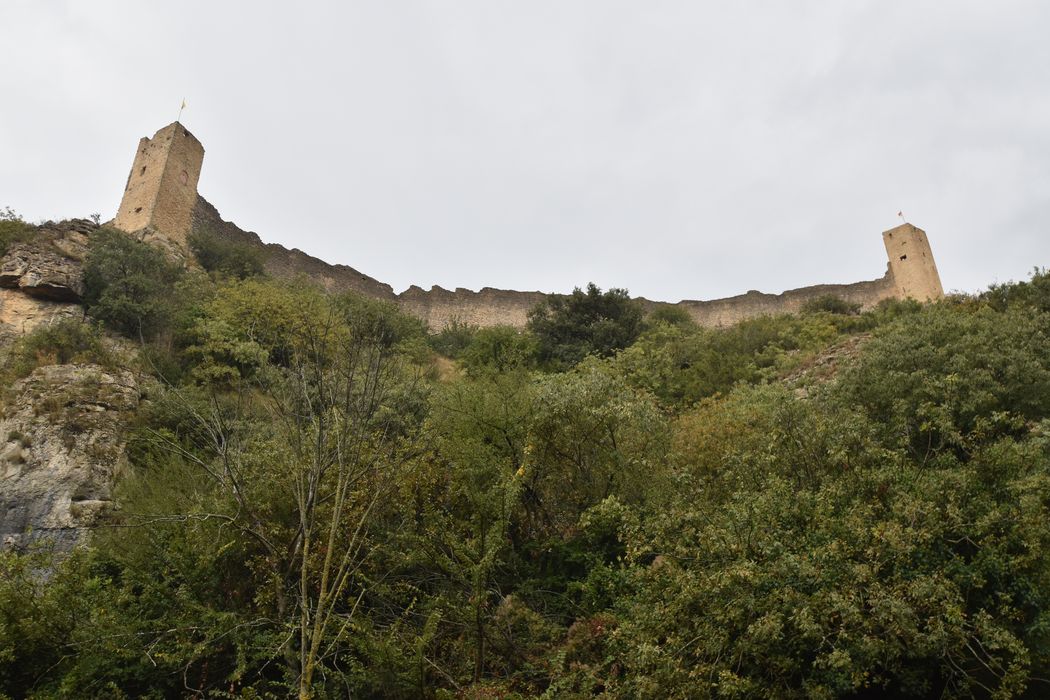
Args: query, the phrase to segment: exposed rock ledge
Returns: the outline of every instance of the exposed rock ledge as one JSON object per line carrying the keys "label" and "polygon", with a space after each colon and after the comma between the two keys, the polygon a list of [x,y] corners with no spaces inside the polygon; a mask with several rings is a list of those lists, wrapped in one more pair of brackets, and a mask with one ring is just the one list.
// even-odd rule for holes
{"label": "exposed rock ledge", "polygon": [[81,262],[86,254],[90,229],[97,228],[91,221],[73,220],[56,224],[43,225],[31,241],[13,244],[0,260],[0,287],[15,288],[32,297],[54,301],[73,302],[79,301],[83,295],[82,268]]}
{"label": "exposed rock ledge", "polygon": [[72,220],[59,223],[49,223],[41,226],[31,240],[12,245],[0,259],[0,343],[30,331],[38,325],[50,323],[57,318],[82,316],[78,303],[83,295],[82,261],[86,253],[89,233],[98,226],[88,220]]}

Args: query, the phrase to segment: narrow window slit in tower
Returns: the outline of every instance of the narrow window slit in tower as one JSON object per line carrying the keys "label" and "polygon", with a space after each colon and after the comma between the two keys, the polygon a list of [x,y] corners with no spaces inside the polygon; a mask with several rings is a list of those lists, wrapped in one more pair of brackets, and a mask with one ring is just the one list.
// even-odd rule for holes
{"label": "narrow window slit in tower", "polygon": [[900,260],[903,261],[907,259],[907,255],[902,255],[901,257],[900,255]]}

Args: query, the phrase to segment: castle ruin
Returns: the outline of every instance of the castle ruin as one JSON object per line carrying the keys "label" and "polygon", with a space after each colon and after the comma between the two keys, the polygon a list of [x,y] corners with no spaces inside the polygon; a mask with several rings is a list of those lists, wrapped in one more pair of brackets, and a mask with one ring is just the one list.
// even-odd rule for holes
{"label": "castle ruin", "polygon": [[185,249],[191,228],[193,210],[197,200],[197,186],[202,166],[204,151],[203,145],[180,122],[175,122],[156,132],[152,138],[144,137],[140,140],[117,214],[113,222],[116,227],[130,233],[148,231]]}
{"label": "castle ruin", "polygon": [[[263,243],[258,236],[222,219],[215,208],[196,193],[204,152],[202,144],[177,121],[158,131],[152,138],[141,138],[114,226],[166,247],[183,258],[188,254],[188,236],[195,231],[205,231],[222,238],[263,248],[267,272],[278,278],[305,274],[333,292],[352,291],[398,304],[403,310],[424,320],[432,330],[439,330],[452,321],[482,326],[505,325],[525,327],[529,310],[549,295],[539,292],[524,292],[486,288],[477,292],[465,289],[447,290],[436,286],[428,290],[413,286],[397,295],[390,286],[344,265],[330,265],[298,250]],[[868,309],[887,298],[932,301],[944,296],[933,254],[925,232],[907,222],[882,234],[889,262],[885,274],[879,279],[848,284],[815,285],[771,295],[755,291],[733,297],[707,301],[688,300],[672,303],[638,299],[649,310],[669,305],[684,308],[699,325],[711,327],[727,326],[752,317],[799,311],[806,302],[829,294]]]}

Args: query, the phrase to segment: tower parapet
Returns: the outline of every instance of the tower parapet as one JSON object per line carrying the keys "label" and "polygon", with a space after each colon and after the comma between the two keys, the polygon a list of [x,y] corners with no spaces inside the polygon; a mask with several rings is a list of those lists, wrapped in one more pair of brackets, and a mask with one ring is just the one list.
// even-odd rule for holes
{"label": "tower parapet", "polygon": [[889,268],[895,285],[898,298],[911,298],[923,302],[939,299],[943,297],[944,293],[932,251],[925,232],[910,224],[906,223],[883,232],[883,238],[889,261]]}
{"label": "tower parapet", "polygon": [[139,144],[114,225],[127,232],[139,232],[147,229],[185,250],[192,223],[192,214],[197,201],[197,187],[204,155],[203,145],[180,122],[174,122],[156,132],[152,138],[143,137]]}

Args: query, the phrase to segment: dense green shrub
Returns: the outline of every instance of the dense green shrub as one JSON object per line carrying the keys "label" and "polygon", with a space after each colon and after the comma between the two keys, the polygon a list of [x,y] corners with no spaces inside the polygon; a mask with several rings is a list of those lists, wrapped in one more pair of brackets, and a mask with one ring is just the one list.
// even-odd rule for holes
{"label": "dense green shrub", "polygon": [[198,230],[190,234],[188,241],[190,248],[198,262],[206,271],[241,279],[264,274],[264,251],[257,246],[223,238],[210,231]]}
{"label": "dense green shrub", "polygon": [[687,310],[679,306],[669,305],[661,305],[646,316],[645,320],[647,324],[651,325],[657,323],[662,323],[677,326],[683,326],[696,325],[692,317]]}
{"label": "dense green shrub", "polygon": [[531,333],[508,326],[495,326],[478,330],[462,353],[461,360],[468,373],[475,374],[486,371],[504,372],[519,368],[534,368],[536,363],[536,339]]}
{"label": "dense green shrub", "polygon": [[567,369],[590,354],[600,357],[608,357],[631,344],[643,331],[643,315],[640,305],[629,297],[627,290],[614,288],[604,292],[591,282],[585,291],[577,288],[568,296],[551,296],[529,312],[528,326],[537,338],[539,360],[553,369]]}
{"label": "dense green shrub", "polygon": [[[128,439],[131,468],[115,494],[120,507],[69,569],[35,579],[36,553],[0,555],[0,695],[30,696],[403,697],[702,698],[1041,697],[1050,668],[1050,326],[1039,300],[1045,272],[1027,283],[930,305],[889,300],[859,315],[829,301],[798,315],[755,318],[725,329],[698,328],[679,313],[653,314],[632,344],[611,312],[627,295],[608,300],[595,288],[538,313],[547,338],[504,326],[477,330],[455,324],[436,336],[389,304],[262,277],[206,276],[190,304],[177,305],[165,322],[184,331],[166,350],[182,367],[177,386],[152,391]],[[95,352],[86,327],[24,341],[22,358],[74,357]],[[457,358],[464,372],[430,373],[434,347]],[[29,436],[10,431],[20,450],[33,449]],[[826,368],[798,383],[799,369]],[[544,341],[546,371],[534,371]],[[137,248],[114,258],[136,260]]]}
{"label": "dense green shrub", "polygon": [[26,240],[32,236],[33,231],[33,227],[22,220],[22,218],[9,207],[0,210],[0,256],[6,253],[9,246],[14,243]]}
{"label": "dense green shrub", "polygon": [[148,339],[165,330],[169,330],[177,311],[176,285],[183,274],[183,269],[169,259],[157,248],[136,240],[124,233],[110,229],[99,229],[92,235],[84,265],[84,302],[88,312],[111,328],[130,337]]}
{"label": "dense green shrub", "polygon": [[909,448],[917,457],[925,459],[947,448],[964,454],[976,444],[996,436],[1019,434],[1029,422],[1050,415],[1050,318],[1022,307],[1001,313],[985,308],[975,312],[937,304],[917,315],[902,318],[890,325],[866,346],[858,364],[845,374],[837,390],[841,404],[865,411],[891,441]]}
{"label": "dense green shrub", "polygon": [[979,296],[979,300],[998,310],[1004,310],[1010,307],[1023,306],[1031,307],[1044,312],[1050,312],[1050,270],[1035,267],[1030,280],[1022,282],[998,284],[993,285],[985,292]]}
{"label": "dense green shrub", "polygon": [[566,663],[554,686],[557,696],[603,691],[611,697],[680,698],[719,696],[762,697],[1018,697],[1027,689],[1037,698],[1050,656],[1047,616],[1050,576],[1050,458],[1045,435],[1029,440],[1002,439],[986,443],[965,463],[950,459],[927,466],[880,442],[881,426],[832,402],[802,401],[781,387],[743,388],[680,419],[676,453],[682,469],[672,503],[642,519],[625,519],[619,535],[626,541],[628,580],[590,638],[590,650]]}
{"label": "dense green shrub", "polygon": [[477,325],[463,322],[456,318],[452,318],[439,332],[428,335],[428,342],[433,350],[439,354],[452,359],[458,359],[470,344],[479,329]]}
{"label": "dense green shrub", "polygon": [[44,365],[78,363],[92,363],[114,368],[117,359],[106,346],[101,330],[94,325],[73,319],[63,319],[48,325],[39,326],[16,343],[7,360],[6,373],[10,379],[20,378],[28,375],[36,368]]}
{"label": "dense green shrub", "polygon": [[656,324],[615,360],[631,382],[652,392],[665,404],[678,407],[689,405],[714,394],[728,391],[738,382],[753,383],[772,379],[799,350],[825,347],[841,334],[838,318],[825,314],[805,317],[779,316],[748,319],[726,329],[712,329],[689,325]]}
{"label": "dense green shrub", "polygon": [[851,302],[833,294],[827,294],[805,301],[801,308],[801,313],[817,313],[822,312],[846,315],[854,315],[859,313],[861,306],[859,303]]}

